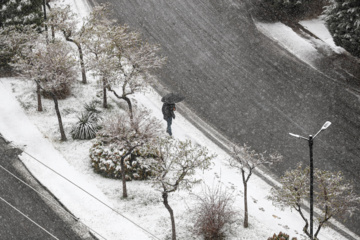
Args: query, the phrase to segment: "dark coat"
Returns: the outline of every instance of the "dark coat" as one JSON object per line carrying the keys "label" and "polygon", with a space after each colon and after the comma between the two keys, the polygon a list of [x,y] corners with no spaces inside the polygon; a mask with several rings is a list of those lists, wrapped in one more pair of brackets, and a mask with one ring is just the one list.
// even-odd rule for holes
{"label": "dark coat", "polygon": [[175,104],[172,104],[164,103],[162,107],[162,111],[164,119],[166,120],[171,117],[174,119],[175,119],[175,115],[174,112],[175,108]]}

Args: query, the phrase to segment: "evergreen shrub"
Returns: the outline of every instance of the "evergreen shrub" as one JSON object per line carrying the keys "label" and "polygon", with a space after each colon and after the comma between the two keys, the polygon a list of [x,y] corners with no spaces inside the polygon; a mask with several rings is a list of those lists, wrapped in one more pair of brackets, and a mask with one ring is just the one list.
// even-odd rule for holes
{"label": "evergreen shrub", "polygon": [[78,117],[79,120],[75,125],[71,131],[72,137],[74,139],[78,139],[83,140],[88,139],[92,139],[96,137],[97,124],[97,120],[95,115],[92,113],[87,112],[81,114],[81,117]]}
{"label": "evergreen shrub", "polygon": [[351,54],[359,58],[360,56],[360,0],[332,0],[332,4],[326,8],[325,12],[326,16],[326,23],[336,45],[340,46],[347,50]]}

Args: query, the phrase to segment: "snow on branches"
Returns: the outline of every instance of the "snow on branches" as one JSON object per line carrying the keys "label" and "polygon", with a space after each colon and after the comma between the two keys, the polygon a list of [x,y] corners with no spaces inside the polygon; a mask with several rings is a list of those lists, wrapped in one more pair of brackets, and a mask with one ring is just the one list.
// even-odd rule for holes
{"label": "snow on branches", "polygon": [[[343,219],[352,214],[356,209],[356,205],[360,203],[360,198],[353,191],[352,185],[345,181],[344,175],[340,172],[332,172],[318,169],[314,169],[314,204],[319,208],[320,212],[317,218],[318,227],[314,236],[316,237],[320,231],[320,230],[332,217],[336,216]],[[272,189],[270,198],[274,204],[283,208],[287,206],[296,210],[301,216],[305,223],[303,230],[306,235],[310,236],[308,229],[308,221],[303,212],[304,203],[309,199],[310,192],[309,183],[310,171],[309,167],[304,168],[300,163],[296,169],[285,172],[284,176],[280,180],[282,187]]]}
{"label": "snow on branches", "polygon": [[168,202],[168,194],[177,190],[181,187],[190,190],[194,184],[199,182],[200,180],[194,178],[196,170],[205,170],[209,168],[211,164],[211,160],[216,156],[213,154],[209,154],[208,149],[194,144],[189,140],[184,141],[174,140],[170,138],[163,139],[158,139],[156,146],[154,146],[158,153],[158,157],[152,165],[152,171],[154,175],[153,180],[154,185],[162,194],[164,207],[169,211],[172,227],[172,240],[176,240],[176,233],[174,213]]}

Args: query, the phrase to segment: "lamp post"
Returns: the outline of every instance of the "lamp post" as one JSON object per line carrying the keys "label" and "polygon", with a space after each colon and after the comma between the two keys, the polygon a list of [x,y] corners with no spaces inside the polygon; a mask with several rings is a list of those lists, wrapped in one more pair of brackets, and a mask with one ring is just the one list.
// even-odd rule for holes
{"label": "lamp post", "polygon": [[303,139],[308,141],[310,153],[310,234],[311,240],[313,240],[313,141],[318,134],[322,131],[328,128],[331,124],[331,123],[332,122],[329,121],[325,122],[321,129],[313,136],[309,134],[309,138],[304,137],[296,134],[290,133],[289,134],[294,137]]}

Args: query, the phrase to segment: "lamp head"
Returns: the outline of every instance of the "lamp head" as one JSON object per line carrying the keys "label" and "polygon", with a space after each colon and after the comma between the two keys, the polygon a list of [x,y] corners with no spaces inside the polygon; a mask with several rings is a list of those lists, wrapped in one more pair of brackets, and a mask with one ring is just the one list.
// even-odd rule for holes
{"label": "lamp head", "polygon": [[295,134],[291,133],[288,134],[294,137],[299,138],[300,138],[300,135]]}
{"label": "lamp head", "polygon": [[328,128],[331,124],[331,122],[330,121],[326,121],[322,127],[321,130],[324,130]]}

